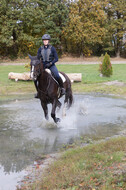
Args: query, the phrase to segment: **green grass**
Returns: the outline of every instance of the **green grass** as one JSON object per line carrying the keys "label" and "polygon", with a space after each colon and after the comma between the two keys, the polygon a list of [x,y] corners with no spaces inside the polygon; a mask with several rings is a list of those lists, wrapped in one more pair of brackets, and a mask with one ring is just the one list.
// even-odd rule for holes
{"label": "green grass", "polygon": [[[126,68],[126,64],[119,64],[113,65],[113,75],[110,77],[101,77],[100,78],[98,68],[99,70],[99,65],[95,65],[94,64],[90,65],[57,65],[59,71],[62,71],[66,73],[82,73],[82,82],[74,83],[72,84],[72,88],[74,92],[95,92],[106,93],[110,93],[118,95],[118,94],[126,96],[126,86],[119,87],[114,85],[108,86],[102,83],[104,82],[116,80],[126,83],[126,73],[125,75]],[[11,72],[15,72],[19,73],[26,72],[24,66],[21,66],[9,65],[7,66],[0,66],[0,95],[6,95],[20,93],[34,93],[35,91],[34,85],[32,81],[20,81],[16,82],[13,80],[9,80],[8,77],[8,73]]]}
{"label": "green grass", "polygon": [[120,190],[125,190],[126,188],[126,145],[126,137],[120,137],[122,138],[117,138],[104,142],[87,146],[82,148],[73,149],[65,152],[60,159],[52,164],[46,171],[43,175],[40,181],[35,182],[33,185],[27,189],[34,190],[36,189],[41,190],[82,190],[80,189],[87,190],[113,190],[111,189]]}
{"label": "green grass", "polygon": [[35,91],[34,86],[32,81],[21,81],[15,82],[15,80],[12,80],[8,79],[8,73],[11,72],[21,73],[26,72],[26,68],[25,70],[24,66],[14,66],[11,65],[7,66],[0,66],[0,95],[5,95],[26,93],[30,93]]}
{"label": "green grass", "polygon": [[112,65],[113,69],[113,75],[110,77],[100,77],[99,74],[99,65],[97,64],[93,64],[89,65],[58,65],[58,69],[64,72],[69,73],[82,73],[82,77],[83,83],[88,84],[92,83],[96,83],[110,81],[116,80],[126,82],[126,73],[125,75],[126,64],[120,64]]}

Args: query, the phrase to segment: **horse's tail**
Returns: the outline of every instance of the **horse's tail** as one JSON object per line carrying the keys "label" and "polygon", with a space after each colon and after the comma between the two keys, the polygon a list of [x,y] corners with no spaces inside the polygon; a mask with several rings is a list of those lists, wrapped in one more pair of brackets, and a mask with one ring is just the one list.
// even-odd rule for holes
{"label": "horse's tail", "polygon": [[60,71],[61,75],[62,73],[63,75],[66,79],[67,86],[66,91],[65,99],[65,103],[67,103],[67,107],[70,108],[73,102],[73,96],[71,86],[71,82],[69,78],[65,73],[61,72]]}
{"label": "horse's tail", "polygon": [[73,96],[71,88],[69,88],[67,92],[68,94],[67,93],[68,97],[68,108],[70,108],[73,102]]}

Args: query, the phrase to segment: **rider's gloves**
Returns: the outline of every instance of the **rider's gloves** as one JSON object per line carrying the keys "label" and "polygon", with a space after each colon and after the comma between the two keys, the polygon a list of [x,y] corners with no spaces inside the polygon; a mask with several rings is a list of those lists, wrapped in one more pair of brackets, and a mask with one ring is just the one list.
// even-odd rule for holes
{"label": "rider's gloves", "polygon": [[52,66],[52,62],[48,63],[45,65],[45,68],[50,68]]}

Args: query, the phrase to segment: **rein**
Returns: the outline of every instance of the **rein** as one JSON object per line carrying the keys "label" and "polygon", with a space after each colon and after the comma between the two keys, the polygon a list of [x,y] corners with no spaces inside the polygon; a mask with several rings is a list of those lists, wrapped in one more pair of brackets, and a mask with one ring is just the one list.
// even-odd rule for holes
{"label": "rein", "polygon": [[50,81],[48,76],[48,85],[46,91],[44,91],[39,88],[38,89],[41,93],[47,95],[49,93],[47,93],[50,85]]}
{"label": "rein", "polygon": [[[46,91],[42,90],[38,87],[38,89],[41,93],[42,94],[48,95],[46,94],[48,94],[48,90],[50,85],[50,81],[48,76],[47,81],[47,83],[48,85],[46,89]],[[45,70],[41,70],[41,64],[39,64],[39,68],[37,72],[37,76],[38,76],[43,73],[45,72]]]}

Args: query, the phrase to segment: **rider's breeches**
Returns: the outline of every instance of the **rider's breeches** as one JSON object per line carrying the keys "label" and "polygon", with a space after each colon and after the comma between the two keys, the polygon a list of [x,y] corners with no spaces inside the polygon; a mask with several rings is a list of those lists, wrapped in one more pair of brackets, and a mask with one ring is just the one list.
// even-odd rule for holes
{"label": "rider's breeches", "polygon": [[54,78],[58,81],[59,77],[60,78],[58,70],[56,66],[54,65],[53,64],[50,68],[50,69],[53,74]]}
{"label": "rider's breeches", "polygon": [[57,67],[54,65],[50,67],[51,72],[52,72],[54,77],[58,82],[61,88],[63,88],[63,82],[59,74]]}
{"label": "rider's breeches", "polygon": [[51,72],[52,72],[54,77],[58,82],[61,88],[63,88],[63,82],[56,67],[55,65],[54,65],[50,67]]}

